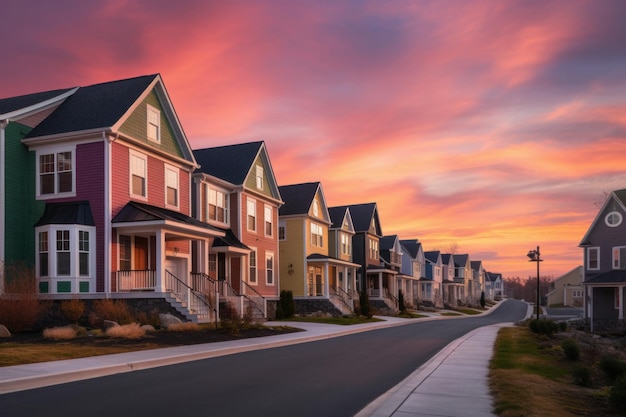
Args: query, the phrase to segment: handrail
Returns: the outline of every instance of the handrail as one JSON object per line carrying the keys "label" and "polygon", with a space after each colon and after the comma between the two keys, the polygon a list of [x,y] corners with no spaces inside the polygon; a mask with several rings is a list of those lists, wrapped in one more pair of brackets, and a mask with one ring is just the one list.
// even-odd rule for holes
{"label": "handrail", "polygon": [[208,318],[213,306],[209,297],[207,294],[197,291],[182,281],[170,272],[166,270],[165,278],[166,290],[171,292],[176,296],[180,297],[188,305],[191,312],[198,315],[199,317]]}
{"label": "handrail", "polygon": [[[264,297],[254,288],[244,281],[242,281],[243,287],[246,289],[242,295],[250,301],[263,315],[263,317],[267,317],[265,297]],[[249,290],[256,295],[251,295],[247,294]]]}
{"label": "handrail", "polygon": [[352,310],[352,307],[348,301],[348,300],[352,300],[351,299],[348,293],[341,288],[339,287],[335,287],[331,286],[331,289],[333,293],[345,306],[351,310]]}

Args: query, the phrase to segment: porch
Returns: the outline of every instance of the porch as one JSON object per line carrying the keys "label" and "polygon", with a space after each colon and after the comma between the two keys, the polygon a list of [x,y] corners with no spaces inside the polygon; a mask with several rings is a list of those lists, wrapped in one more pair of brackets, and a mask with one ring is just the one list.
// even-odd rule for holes
{"label": "porch", "polygon": [[354,301],[359,299],[356,290],[356,270],[360,265],[323,255],[310,255],[307,259],[307,275],[306,292],[307,298],[314,297],[324,298],[330,300],[333,306],[339,310],[344,314],[354,314]]}
{"label": "porch", "polygon": [[398,299],[397,297],[398,291],[396,279],[398,272],[394,270],[375,268],[377,269],[367,269],[366,286],[370,301],[392,312],[398,312]]}

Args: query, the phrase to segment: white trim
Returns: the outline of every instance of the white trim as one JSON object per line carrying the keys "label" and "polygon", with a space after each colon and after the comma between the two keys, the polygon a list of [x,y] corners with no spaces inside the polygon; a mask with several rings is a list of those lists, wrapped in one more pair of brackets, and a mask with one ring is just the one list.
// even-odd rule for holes
{"label": "white trim", "polygon": [[[623,220],[623,215],[619,212],[614,210],[606,214],[605,219],[604,217],[605,224],[609,227],[613,228],[617,227],[621,224]],[[617,217],[617,221],[613,224],[612,225],[609,221],[609,217],[612,217],[610,216],[615,216]]]}
{"label": "white trim", "polygon": [[[37,200],[44,200],[62,198],[72,197],[76,196],[76,186],[77,166],[76,162],[77,158],[77,149],[76,144],[69,145],[65,144],[48,147],[39,147],[35,152],[35,165],[36,185],[35,195]],[[67,152],[71,154],[72,191],[68,192],[58,192],[58,154]],[[41,176],[40,157],[44,155],[54,155],[54,169],[53,173],[54,177],[54,193],[41,194]]]}
{"label": "white trim", "polygon": [[57,105],[61,101],[74,94],[80,87],[74,87],[68,91],[57,96],[41,102],[7,113],[0,115],[0,119],[7,120],[18,120],[44,110],[49,107]]}
{"label": "white trim", "polygon": [[[149,104],[146,104],[146,136],[148,140],[157,143],[161,143],[161,111],[155,107]],[[156,137],[150,135],[151,126],[156,126]],[[155,115],[156,119],[154,123],[151,120],[151,115]]]}
{"label": "white trim", "polygon": [[[177,210],[181,209],[180,208],[180,198],[181,194],[180,189],[180,169],[172,165],[165,163],[164,166],[164,194],[165,199],[164,203],[166,208]],[[168,203],[168,198],[168,172],[174,174],[176,183],[175,189],[176,193],[176,201],[174,205]]]}
{"label": "white trim", "polygon": [[[266,251],[265,254],[265,281],[266,286],[272,286],[272,287],[276,285],[276,277],[277,265],[275,253],[272,251]],[[268,257],[271,256],[272,260],[272,283],[268,282],[268,272],[267,265]]]}
{"label": "white trim", "polygon": [[[149,169],[148,165],[149,159],[147,155],[130,148],[129,149],[128,175],[129,179],[129,196],[132,198],[147,201],[149,193],[148,192],[148,175]],[[145,195],[135,194],[133,191],[133,157],[144,161],[144,179]]]}

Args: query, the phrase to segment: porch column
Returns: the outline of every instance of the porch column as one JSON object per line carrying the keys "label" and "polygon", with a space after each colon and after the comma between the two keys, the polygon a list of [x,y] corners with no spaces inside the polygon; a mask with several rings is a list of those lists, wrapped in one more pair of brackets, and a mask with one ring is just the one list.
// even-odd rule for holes
{"label": "porch column", "polygon": [[618,289],[618,303],[619,307],[618,314],[618,320],[623,320],[624,318],[624,296],[623,298],[624,292],[624,286],[619,286]]}
{"label": "porch column", "polygon": [[[246,270],[250,271],[247,267],[247,266],[249,262],[248,257],[249,259],[249,255],[243,255],[242,257],[241,255],[240,266],[240,273],[241,281],[247,283],[249,283],[249,276],[246,280],[247,275]],[[245,294],[246,286],[245,284],[242,284],[243,293]]]}
{"label": "porch column", "polygon": [[383,276],[382,272],[379,272],[378,275],[378,279],[379,297],[382,298],[383,298]]}
{"label": "porch column", "polygon": [[342,285],[344,287],[342,288],[347,294],[348,292],[348,280],[350,279],[350,275],[348,273],[349,268],[346,265],[343,272],[344,278]]}
{"label": "porch column", "polygon": [[156,233],[156,277],[155,292],[165,292],[165,233],[161,230],[157,230]]}
{"label": "porch column", "polygon": [[324,265],[324,275],[325,279],[324,284],[324,294],[326,297],[330,297],[329,284],[330,279],[329,274],[329,265],[327,261]]}
{"label": "porch column", "polygon": [[593,287],[589,286],[591,287],[588,287],[589,291],[588,312],[590,321],[590,329],[592,333],[594,328],[593,323]]}

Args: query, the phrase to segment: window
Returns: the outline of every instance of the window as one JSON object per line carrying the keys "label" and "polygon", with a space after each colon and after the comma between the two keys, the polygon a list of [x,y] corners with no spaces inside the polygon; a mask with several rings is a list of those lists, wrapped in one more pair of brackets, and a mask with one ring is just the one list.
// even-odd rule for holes
{"label": "window", "polygon": [[313,203],[313,209],[312,207],[313,215],[316,217],[320,216],[319,215],[319,202],[316,200],[314,200]]}
{"label": "window", "polygon": [[613,269],[626,269],[626,247],[614,247],[613,250]]}
{"label": "window", "polygon": [[132,250],[131,243],[131,236],[121,235],[119,237],[119,269],[123,271],[128,271],[132,269],[131,250]]}
{"label": "window", "polygon": [[39,277],[48,277],[48,232],[44,231],[39,233],[38,243],[39,261]]}
{"label": "window", "polygon": [[170,206],[178,207],[179,185],[179,174],[178,169],[173,167],[167,166],[165,168],[166,201],[166,204]]}
{"label": "window", "polygon": [[131,195],[147,198],[147,156],[131,151],[130,156]]}
{"label": "window", "polygon": [[315,223],[311,223],[310,229],[311,231],[311,245],[314,246],[319,247],[323,247],[323,229],[321,225]]}
{"label": "window", "polygon": [[266,253],[266,281],[267,285],[274,285],[274,273],[273,275],[274,267],[274,255],[270,253]]}
{"label": "window", "polygon": [[369,252],[370,258],[377,260],[379,259],[378,248],[378,244],[379,242],[377,240],[369,239]]}
{"label": "window", "polygon": [[210,253],[208,259],[208,266],[209,276],[214,279],[217,279],[217,254],[215,253]]}
{"label": "window", "polygon": [[344,255],[350,255],[351,253],[351,238],[349,235],[342,233],[341,236],[341,253]]}
{"label": "window", "polygon": [[597,247],[592,247],[594,248],[587,248],[587,269],[590,270],[598,270],[599,268],[599,250],[601,250]]}
{"label": "window", "polygon": [[605,223],[610,227],[616,227],[620,225],[622,221],[622,214],[616,211],[611,211],[613,212],[608,213],[605,218]]}
{"label": "window", "polygon": [[256,201],[251,199],[247,199],[247,227],[248,231],[256,232]]}
{"label": "window", "polygon": [[39,154],[38,163],[39,180],[38,189],[40,196],[56,194],[72,193],[74,190],[73,151],[65,151],[56,153],[44,154]]}
{"label": "window", "polygon": [[279,226],[278,230],[279,240],[286,240],[286,223],[284,220],[280,220],[282,221],[279,221]]}
{"label": "window", "polygon": [[79,230],[78,242],[79,246],[79,275],[84,276],[89,276],[90,272],[90,264],[89,260],[90,256],[89,231]]}
{"label": "window", "polygon": [[208,191],[208,220],[216,221],[227,224],[229,223],[228,205],[228,201],[227,194],[221,191],[215,189],[209,188]]}
{"label": "window", "polygon": [[257,283],[257,257],[256,250],[252,250],[250,253],[249,258],[249,281],[252,285]]}
{"label": "window", "polygon": [[262,166],[258,165],[256,167],[256,188],[260,190],[264,190],[264,171]]}
{"label": "window", "polygon": [[70,275],[71,269],[70,243],[69,230],[58,230],[56,233],[56,241],[57,263],[57,275]]}
{"label": "window", "polygon": [[148,139],[158,142],[160,142],[160,135],[161,131],[160,122],[160,111],[153,107],[147,104],[147,135]]}
{"label": "window", "polygon": [[271,206],[267,205],[265,205],[264,210],[265,232],[265,236],[269,237],[273,236],[273,211]]}
{"label": "window", "polygon": [[576,298],[581,298],[583,293],[582,290],[573,290],[572,292],[572,296]]}

